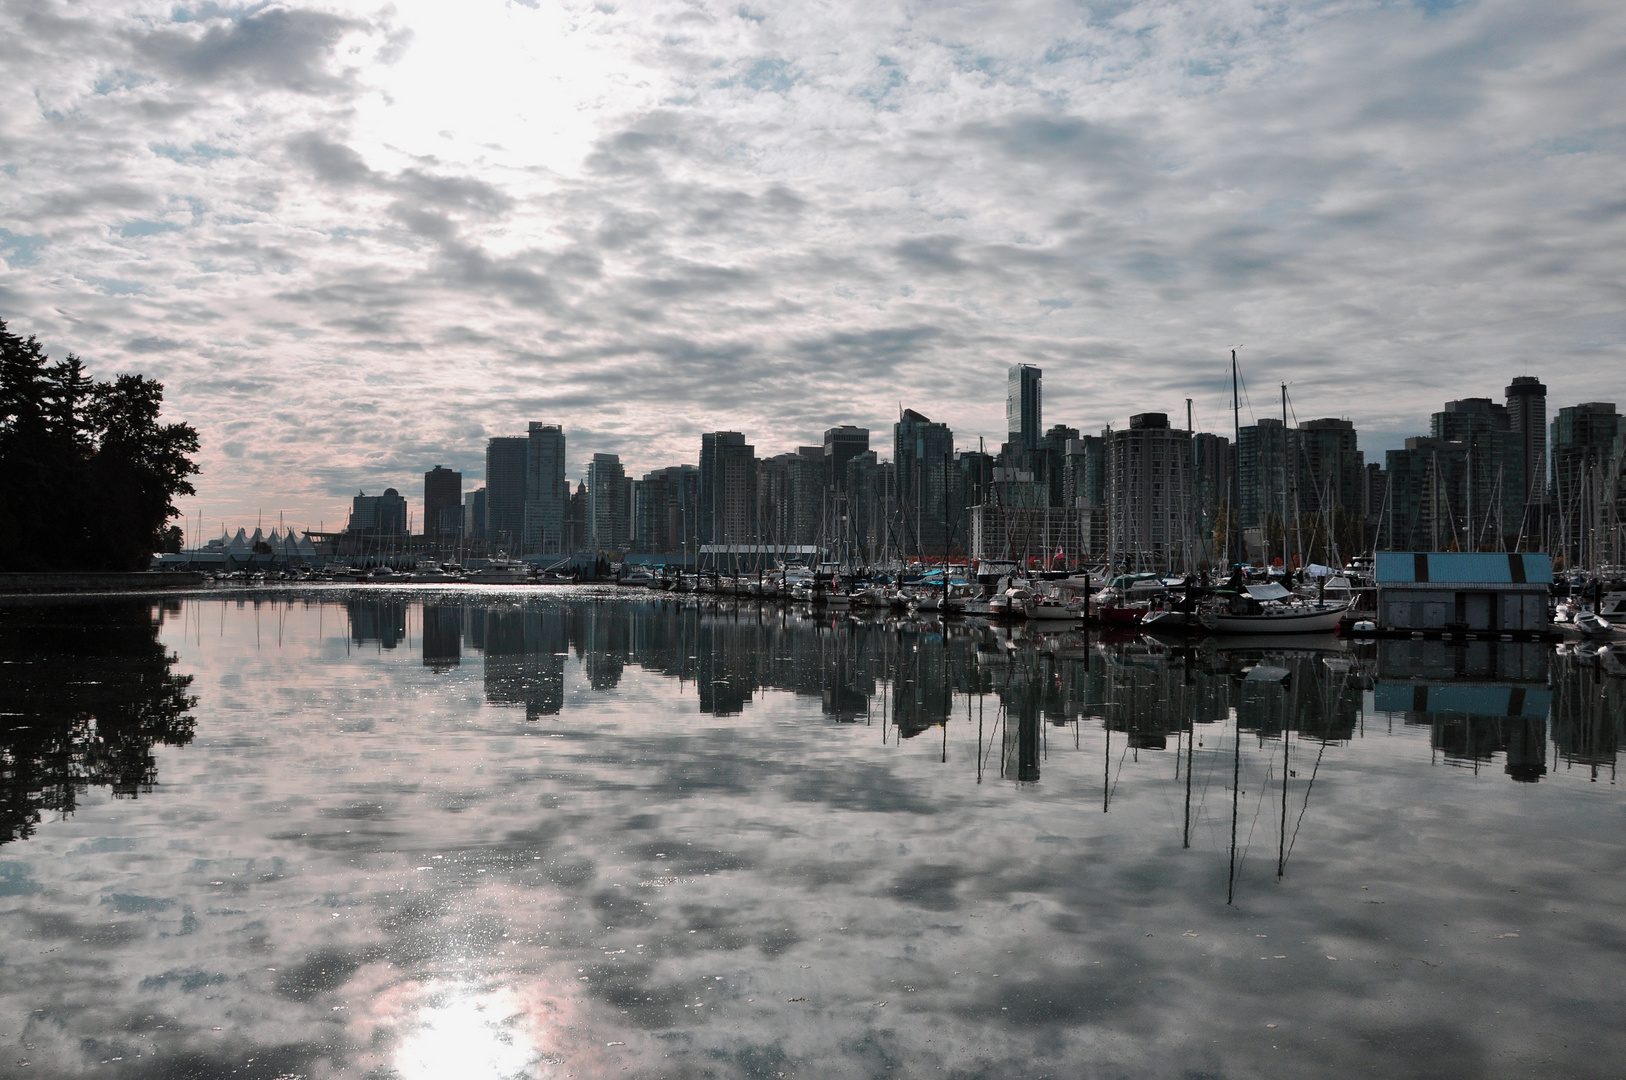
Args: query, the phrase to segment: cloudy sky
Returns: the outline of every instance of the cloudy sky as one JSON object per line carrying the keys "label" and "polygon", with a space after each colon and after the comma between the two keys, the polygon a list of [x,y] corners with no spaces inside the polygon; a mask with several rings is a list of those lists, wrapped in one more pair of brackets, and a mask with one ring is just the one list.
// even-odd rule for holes
{"label": "cloudy sky", "polygon": [[576,473],[594,451],[620,452],[632,472],[696,458],[702,430],[739,428],[765,453],[782,452],[843,421],[885,432],[900,403],[952,424],[962,446],[1002,437],[1005,366],[1026,361],[1045,368],[1045,419],[1090,429],[1193,399],[1198,427],[1228,428],[1228,349],[1239,344],[1255,410],[1269,416],[1286,379],[1297,415],[1354,418],[1369,452],[1396,445],[1449,396],[1498,396],[1512,374],[1540,374],[1555,405],[1622,396],[1626,7],[1614,2],[1316,3],[1010,2],[982,5],[533,0],[340,7],[0,0],[7,78],[0,82],[0,319],[107,374],[139,369],[166,382],[171,413],[203,432],[201,494],[184,507],[208,522],[337,523],[355,490],[394,485],[416,500],[425,468],[443,462],[478,483],[485,439],[539,420],[564,424]]}

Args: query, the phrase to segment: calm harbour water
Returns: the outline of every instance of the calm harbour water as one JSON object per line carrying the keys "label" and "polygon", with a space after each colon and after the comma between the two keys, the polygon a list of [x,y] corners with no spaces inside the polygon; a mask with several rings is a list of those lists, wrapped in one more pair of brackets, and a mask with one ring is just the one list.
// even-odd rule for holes
{"label": "calm harbour water", "polygon": [[0,619],[0,1076],[223,1077],[1619,1077],[1626,1054],[1626,801],[1614,775],[1626,711],[1626,682],[1588,659],[1529,644],[1215,647],[810,615],[753,606],[710,608],[599,590],[338,590],[7,605]]}

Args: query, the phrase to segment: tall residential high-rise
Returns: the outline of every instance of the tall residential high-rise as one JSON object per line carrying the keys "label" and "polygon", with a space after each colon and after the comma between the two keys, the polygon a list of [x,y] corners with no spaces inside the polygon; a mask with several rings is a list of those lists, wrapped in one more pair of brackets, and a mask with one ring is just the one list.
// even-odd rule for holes
{"label": "tall residential high-rise", "polygon": [[368,496],[361,492],[353,498],[353,505],[346,531],[355,535],[396,537],[407,535],[407,501],[392,486],[377,496]]}
{"label": "tall residential high-rise", "polygon": [[[894,427],[894,462],[896,470],[901,543],[905,554],[916,557],[940,557],[946,553],[950,538],[949,497],[953,483],[950,476],[955,472],[953,433],[946,424],[933,422],[917,411],[905,409]],[[964,546],[964,537],[955,537],[956,546]]]}
{"label": "tall residential high-rise", "polygon": [[1228,527],[1216,545],[1213,538],[1220,523],[1221,504],[1228,504],[1231,498],[1231,475],[1234,457],[1230,439],[1213,433],[1202,432],[1192,434],[1193,515],[1194,527],[1199,540],[1206,541],[1210,554],[1224,558],[1227,542],[1234,546]]}
{"label": "tall residential high-rise", "polygon": [[755,542],[754,514],[756,503],[756,462],[753,446],[746,443],[743,433],[721,431],[703,434],[699,472],[699,542],[703,544],[743,544]]}
{"label": "tall residential high-rise", "polygon": [[528,429],[526,463],[526,482],[523,527],[524,531],[524,550],[528,553],[558,553],[564,550],[564,526],[570,493],[565,476],[566,439],[561,426],[532,422]]}
{"label": "tall residential high-rise", "polygon": [[1542,533],[1543,511],[1546,502],[1547,456],[1547,422],[1546,387],[1534,376],[1518,376],[1504,390],[1509,427],[1518,443],[1523,457],[1525,485],[1520,514],[1525,548],[1539,550]]}
{"label": "tall residential high-rise", "polygon": [[896,552],[896,536],[891,530],[895,523],[896,486],[894,462],[880,462],[875,451],[869,450],[848,461],[845,489],[849,514],[849,534],[856,546],[857,558],[871,565],[885,561],[889,553]]}
{"label": "tall residential high-rise", "polygon": [[1240,527],[1244,529],[1261,528],[1272,518],[1281,519],[1287,489],[1287,430],[1281,419],[1262,417],[1255,424],[1240,429],[1236,450],[1237,498]]}
{"label": "tall residential high-rise", "polygon": [[488,442],[486,453],[486,507],[485,538],[493,551],[503,551],[517,556],[522,548],[525,513],[528,438],[522,437],[493,437]]}
{"label": "tall residential high-rise", "polygon": [[1351,421],[1334,418],[1302,420],[1289,441],[1295,462],[1296,479],[1290,492],[1296,505],[1291,513],[1311,513],[1341,507],[1351,513],[1359,514],[1363,499],[1362,486],[1363,455],[1358,448],[1358,435]]}
{"label": "tall residential high-rise", "polygon": [[[1453,540],[1461,550],[1502,549],[1517,541],[1527,488],[1522,441],[1511,430],[1508,409],[1486,398],[1470,398],[1446,402],[1443,410],[1431,416],[1431,437],[1445,441],[1437,448],[1462,457],[1461,463],[1453,461],[1449,470],[1438,470],[1439,490]],[[1457,487],[1444,486],[1449,481]]]}
{"label": "tall residential high-rise", "polygon": [[486,531],[486,488],[481,487],[470,493],[466,501],[464,519],[465,533],[471,540],[484,541]]}
{"label": "tall residential high-rise", "polygon": [[843,425],[825,430],[824,434],[823,453],[825,468],[824,486],[840,489],[845,487],[847,463],[854,457],[869,450],[870,432],[867,428],[862,428],[851,425]]}
{"label": "tall residential high-rise", "polygon": [[1070,508],[1105,507],[1107,487],[1107,438],[1103,435],[1084,435],[1069,442],[1066,451],[1063,505]]}
{"label": "tall residential high-rise", "polygon": [[698,515],[698,467],[686,463],[646,473],[639,486],[635,503],[635,548],[642,552],[673,555],[693,554]]}
{"label": "tall residential high-rise", "polygon": [[1042,368],[1025,364],[1016,364],[1008,369],[1006,410],[1008,441],[1030,451],[1038,446],[1042,431],[1041,388]]}
{"label": "tall residential high-rise", "polygon": [[1108,549],[1133,569],[1188,568],[1196,559],[1194,523],[1190,513],[1192,490],[1191,456],[1192,442],[1189,431],[1170,428],[1167,413],[1148,413],[1131,416],[1129,428],[1107,433],[1107,505],[1109,525]]}
{"label": "tall residential high-rise", "polygon": [[438,465],[424,474],[423,516],[422,533],[431,540],[455,538],[461,530],[457,528],[447,531],[443,519],[444,512],[452,508],[462,509],[462,474]]}
{"label": "tall residential high-rise", "polygon": [[599,552],[624,552],[629,545],[627,510],[628,498],[625,473],[618,455],[595,452],[589,465],[587,480],[588,502],[587,515],[588,547]]}
{"label": "tall residential high-rise", "polygon": [[1566,567],[1587,566],[1599,561],[1610,535],[1606,522],[1613,507],[1608,474],[1616,440],[1626,429],[1626,418],[1617,413],[1614,403],[1590,402],[1560,409],[1550,428],[1552,551],[1563,556]]}
{"label": "tall residential high-rise", "polygon": [[[817,458],[797,451],[763,459],[757,463],[758,520],[762,529],[762,543],[774,545],[809,545],[817,543],[826,524],[825,517],[828,458],[822,449]],[[838,533],[833,520],[829,524],[832,537]],[[846,481],[844,464],[842,488]]]}

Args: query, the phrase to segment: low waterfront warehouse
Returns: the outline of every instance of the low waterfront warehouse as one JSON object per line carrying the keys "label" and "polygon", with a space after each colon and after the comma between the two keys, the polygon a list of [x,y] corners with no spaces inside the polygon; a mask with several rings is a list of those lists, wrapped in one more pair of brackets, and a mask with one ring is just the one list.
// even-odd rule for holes
{"label": "low waterfront warehouse", "polygon": [[1541,553],[1378,552],[1376,556],[1379,625],[1387,631],[1535,633],[1548,630],[1548,595],[1553,578],[1549,555]]}

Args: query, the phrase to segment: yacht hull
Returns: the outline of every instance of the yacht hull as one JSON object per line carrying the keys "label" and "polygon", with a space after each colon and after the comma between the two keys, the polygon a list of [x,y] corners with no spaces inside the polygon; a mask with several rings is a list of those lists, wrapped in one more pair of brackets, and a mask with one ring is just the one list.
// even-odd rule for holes
{"label": "yacht hull", "polygon": [[1299,611],[1290,609],[1279,614],[1266,613],[1240,616],[1216,613],[1214,631],[1220,634],[1284,634],[1327,633],[1336,629],[1349,604],[1327,605],[1319,610]]}

